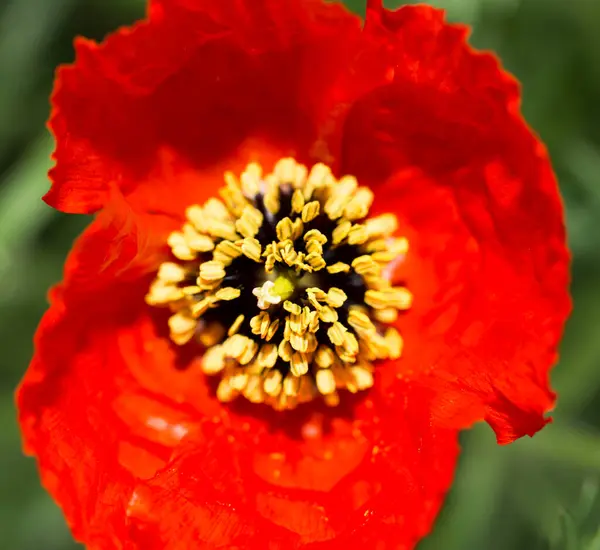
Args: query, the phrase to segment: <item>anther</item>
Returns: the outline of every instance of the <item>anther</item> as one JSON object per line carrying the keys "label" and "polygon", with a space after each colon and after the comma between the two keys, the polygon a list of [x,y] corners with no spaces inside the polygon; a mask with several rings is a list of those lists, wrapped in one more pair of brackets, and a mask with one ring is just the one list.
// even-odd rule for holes
{"label": "anther", "polygon": [[309,169],[288,158],[278,162],[271,173],[263,173],[261,165],[251,162],[239,177],[227,171],[218,197],[186,208],[186,222],[166,239],[173,257],[161,265],[145,299],[148,305],[171,308],[169,323],[170,339],[177,345],[197,342],[204,374],[221,377],[215,396],[225,403],[241,395],[252,403],[267,403],[277,410],[292,408],[320,396],[330,406],[338,405],[342,388],[354,393],[372,387],[378,359],[399,359],[403,348],[402,336],[391,325],[412,303],[412,294],[405,287],[393,286],[389,279],[409,249],[407,239],[393,236],[399,226],[393,214],[367,218],[375,194],[350,175],[337,180],[328,167],[320,163]]}

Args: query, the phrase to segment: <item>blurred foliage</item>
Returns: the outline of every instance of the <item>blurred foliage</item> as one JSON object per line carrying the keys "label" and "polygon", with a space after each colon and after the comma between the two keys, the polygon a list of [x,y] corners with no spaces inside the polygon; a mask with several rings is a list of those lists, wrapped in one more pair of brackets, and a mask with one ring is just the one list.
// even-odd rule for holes
{"label": "blurred foliage", "polygon": [[[495,51],[523,84],[525,117],[549,146],[565,199],[571,247],[574,255],[573,276],[574,311],[562,348],[562,359],[552,378],[560,397],[554,423],[533,439],[522,440],[508,447],[497,447],[490,429],[481,425],[463,436],[464,451],[455,483],[433,535],[421,544],[421,549],[516,550],[600,550],[600,410],[597,406],[600,384],[600,136],[600,0],[431,0],[432,4],[448,9],[449,19],[473,24],[472,44]],[[33,460],[22,458],[13,402],[13,391],[32,353],[31,337],[45,308],[45,290],[60,278],[61,265],[74,237],[88,221],[85,217],[57,215],[38,199],[48,187],[46,176],[53,145],[44,128],[54,67],[73,58],[71,39],[78,34],[99,39],[110,30],[142,16],[144,0],[3,0],[0,9],[0,350],[0,547],[15,550],[64,550],[76,548],[55,505],[40,487]],[[353,9],[364,11],[365,0],[346,0]]]}

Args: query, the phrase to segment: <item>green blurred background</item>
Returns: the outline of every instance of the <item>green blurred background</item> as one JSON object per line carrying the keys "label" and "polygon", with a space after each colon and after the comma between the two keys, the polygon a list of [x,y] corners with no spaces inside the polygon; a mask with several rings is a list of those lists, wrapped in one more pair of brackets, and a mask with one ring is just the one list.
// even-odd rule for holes
{"label": "green blurred background", "polygon": [[[575,308],[564,340],[560,365],[554,370],[553,381],[560,395],[554,423],[533,439],[524,439],[509,447],[497,447],[491,429],[482,425],[463,435],[464,448],[456,481],[433,535],[418,548],[428,550],[600,550],[600,409],[597,405],[600,383],[600,0],[431,0],[434,5],[447,8],[450,19],[470,23],[474,28],[472,42],[478,47],[497,51],[505,64],[523,83],[525,116],[548,145],[559,177],[567,206],[570,244],[574,255],[573,288]],[[44,127],[55,66],[73,60],[72,39],[78,34],[99,39],[108,31],[143,16],[145,0],[0,0],[0,550],[66,550],[76,548],[57,508],[40,487],[33,460],[22,457],[12,395],[32,353],[31,337],[45,308],[45,290],[60,278],[62,263],[72,241],[88,220],[84,217],[59,215],[39,200],[48,187],[46,176],[53,144]],[[347,0],[352,9],[363,12],[365,0]]]}

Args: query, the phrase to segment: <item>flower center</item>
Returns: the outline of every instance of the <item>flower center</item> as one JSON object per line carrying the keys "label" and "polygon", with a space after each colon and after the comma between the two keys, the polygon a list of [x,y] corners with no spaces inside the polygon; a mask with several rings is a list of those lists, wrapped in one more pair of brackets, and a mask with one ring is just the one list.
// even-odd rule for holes
{"label": "flower center", "polygon": [[372,387],[375,362],[382,359],[397,359],[401,354],[403,340],[392,324],[400,311],[410,308],[413,295],[404,287],[393,287],[387,278],[395,262],[407,252],[407,239],[394,237],[398,222],[393,214],[367,218],[374,194],[349,175],[337,180],[326,165],[318,164],[309,170],[291,159],[282,159],[267,176],[258,164],[250,164],[238,179],[231,173],[225,173],[225,186],[220,191],[221,199],[211,198],[203,206],[193,205],[186,210],[187,221],[181,230],[171,234],[168,241],[174,260],[162,264],[145,300],[152,306],[169,306],[173,313],[169,320],[170,338],[180,346],[194,339],[206,348],[201,364],[205,374],[222,376],[216,395],[223,402],[242,395],[252,402],[269,404],[278,409],[289,409],[320,396],[330,405],[338,404],[340,388],[355,392]]}

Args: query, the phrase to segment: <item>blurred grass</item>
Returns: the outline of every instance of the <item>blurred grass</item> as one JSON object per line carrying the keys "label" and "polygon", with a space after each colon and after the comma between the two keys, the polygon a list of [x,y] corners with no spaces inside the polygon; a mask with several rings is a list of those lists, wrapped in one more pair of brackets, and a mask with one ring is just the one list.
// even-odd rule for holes
{"label": "blurred grass", "polygon": [[[450,19],[470,23],[474,28],[472,41],[477,47],[496,50],[506,66],[523,82],[525,116],[549,146],[565,199],[571,247],[574,253],[573,286],[575,308],[562,348],[561,361],[552,378],[560,396],[554,422],[535,438],[522,440],[509,447],[497,447],[490,429],[483,425],[463,435],[464,450],[455,484],[433,535],[419,547],[426,550],[600,550],[600,410],[597,405],[600,391],[600,68],[600,0],[431,0],[432,4],[448,9]],[[5,0],[0,6],[0,310],[0,424],[0,547],[15,550],[67,550],[74,547],[59,512],[40,486],[33,461],[21,457],[12,393],[31,355],[31,337],[45,306],[45,290],[59,278],[64,257],[73,239],[87,221],[84,217],[58,215],[38,200],[47,188],[46,176],[52,144],[44,129],[54,66],[72,59],[72,37],[77,34],[98,38],[119,25],[131,22],[143,14],[144,0]],[[359,12],[364,10],[364,0],[348,0],[348,5]]]}

